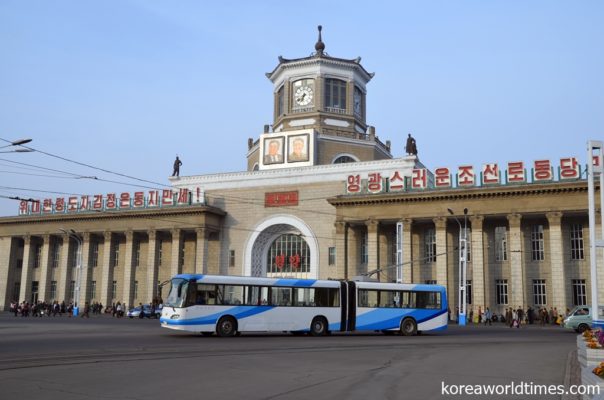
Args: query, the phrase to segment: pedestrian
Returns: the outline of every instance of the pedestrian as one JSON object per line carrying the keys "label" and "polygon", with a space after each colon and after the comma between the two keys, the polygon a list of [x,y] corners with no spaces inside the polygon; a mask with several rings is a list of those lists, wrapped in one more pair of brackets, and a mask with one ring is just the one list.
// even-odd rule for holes
{"label": "pedestrian", "polygon": [[486,327],[487,323],[489,324],[487,325],[492,325],[492,315],[490,309],[487,307],[484,314],[484,323]]}
{"label": "pedestrian", "polygon": [[85,318],[83,317],[89,318],[90,306],[88,302],[85,302],[83,313],[82,312],[81,318]]}
{"label": "pedestrian", "polygon": [[555,325],[559,324],[558,317],[558,312],[556,307],[554,307],[552,315],[553,315],[552,322],[552,324],[556,324]]}
{"label": "pedestrian", "polygon": [[470,321],[470,323],[474,323],[474,313],[473,309],[474,308],[470,309],[469,317]]}

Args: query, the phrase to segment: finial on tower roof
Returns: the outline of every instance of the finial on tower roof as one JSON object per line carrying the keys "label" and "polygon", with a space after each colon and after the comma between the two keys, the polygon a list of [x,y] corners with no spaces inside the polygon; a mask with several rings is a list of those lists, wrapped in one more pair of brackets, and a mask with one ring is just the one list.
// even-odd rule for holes
{"label": "finial on tower roof", "polygon": [[317,56],[321,57],[323,54],[325,48],[325,44],[322,41],[321,33],[322,29],[322,27],[320,24],[318,27],[318,32],[319,32],[318,36],[318,40],[316,44],[315,45],[315,49],[317,53]]}

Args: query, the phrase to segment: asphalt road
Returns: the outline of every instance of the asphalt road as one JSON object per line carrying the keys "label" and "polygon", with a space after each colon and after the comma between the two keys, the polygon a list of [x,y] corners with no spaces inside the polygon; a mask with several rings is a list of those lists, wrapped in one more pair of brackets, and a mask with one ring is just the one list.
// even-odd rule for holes
{"label": "asphalt road", "polygon": [[[575,348],[576,335],[557,327],[511,329],[501,325],[460,327],[451,325],[447,331],[414,337],[386,336],[379,334],[350,335],[336,334],[326,337],[296,337],[289,335],[244,335],[232,338],[205,337],[160,328],[158,320],[116,319],[109,316],[83,318],[16,318],[7,313],[0,313],[0,399],[64,399],[243,399],[248,400],[275,399],[443,399],[442,384],[505,384],[523,382],[541,384],[564,384],[568,354]],[[561,398],[553,397],[499,397],[498,398]]]}

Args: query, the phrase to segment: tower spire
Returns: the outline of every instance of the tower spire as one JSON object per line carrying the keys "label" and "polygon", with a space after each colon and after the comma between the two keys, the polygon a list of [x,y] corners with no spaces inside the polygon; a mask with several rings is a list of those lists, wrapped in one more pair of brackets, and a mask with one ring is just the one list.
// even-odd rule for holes
{"label": "tower spire", "polygon": [[320,24],[318,27],[318,40],[316,44],[315,43],[315,48],[317,56],[319,57],[323,56],[324,51],[325,47],[325,44],[323,43],[321,35],[322,27]]}

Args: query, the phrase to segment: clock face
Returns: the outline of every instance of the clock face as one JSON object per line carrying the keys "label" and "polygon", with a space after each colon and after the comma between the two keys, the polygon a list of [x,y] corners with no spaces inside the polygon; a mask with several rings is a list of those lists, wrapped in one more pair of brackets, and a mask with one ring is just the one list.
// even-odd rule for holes
{"label": "clock face", "polygon": [[302,86],[295,90],[294,97],[296,104],[301,106],[305,106],[312,103],[313,97],[313,91],[311,87],[307,86]]}

